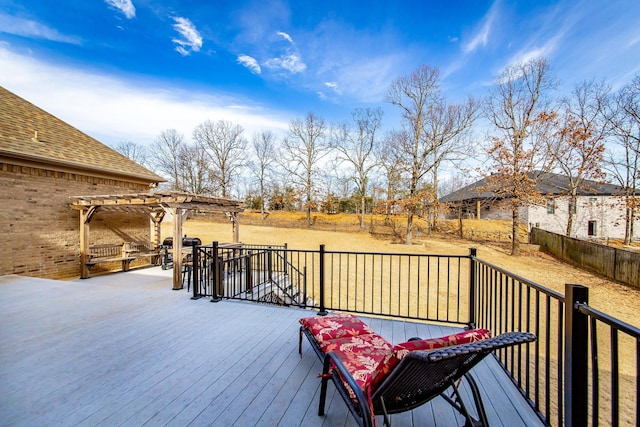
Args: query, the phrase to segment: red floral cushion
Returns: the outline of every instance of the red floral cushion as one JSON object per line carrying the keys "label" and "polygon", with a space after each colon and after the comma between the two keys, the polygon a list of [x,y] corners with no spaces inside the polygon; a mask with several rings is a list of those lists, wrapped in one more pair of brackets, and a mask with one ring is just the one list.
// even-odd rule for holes
{"label": "red floral cushion", "polygon": [[327,340],[331,340],[337,338],[358,336],[365,334],[374,334],[375,332],[367,325],[355,316],[350,314],[342,314],[338,313],[325,316],[318,316],[299,319],[300,324],[310,331],[320,346],[322,347],[322,343]]}
{"label": "red floral cushion", "polygon": [[483,329],[475,329],[461,332],[443,337],[415,340],[393,345],[393,356],[389,358],[385,365],[379,367],[380,375],[372,375],[371,391],[375,390],[381,383],[387,375],[399,362],[405,356],[411,351],[424,350],[431,350],[474,342],[480,341],[491,337],[490,331]]}
{"label": "red floral cushion", "polygon": [[338,356],[357,383],[365,393],[365,395],[369,395],[369,388],[375,378],[380,376],[384,377],[389,372],[385,367],[394,354],[392,350],[393,346],[380,336],[374,333],[355,336],[339,338],[327,341],[325,341],[322,348],[325,353],[333,352]]}
{"label": "red floral cushion", "polygon": [[398,344],[392,347],[399,361],[402,358],[411,351],[422,350],[430,350],[480,341],[491,337],[490,331],[483,329],[473,329],[442,337],[417,340],[410,341]]}

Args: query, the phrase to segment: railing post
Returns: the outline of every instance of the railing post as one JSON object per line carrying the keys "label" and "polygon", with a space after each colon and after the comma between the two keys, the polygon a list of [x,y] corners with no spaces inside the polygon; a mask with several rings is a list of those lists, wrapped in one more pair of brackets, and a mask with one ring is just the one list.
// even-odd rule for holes
{"label": "railing post", "polygon": [[473,330],[476,326],[476,264],[477,248],[470,248],[469,261],[470,259],[469,270],[469,318],[468,327]]}
{"label": "railing post", "polygon": [[252,252],[250,249],[247,253],[246,257],[245,266],[245,283],[246,281],[245,291],[248,292],[252,289],[253,285],[252,280],[251,262]]}
{"label": "railing post", "polygon": [[588,359],[589,325],[588,316],[581,313],[576,307],[577,303],[588,304],[588,288],[581,285],[565,284],[565,359],[564,363],[565,381],[564,395],[565,415],[565,426],[570,427],[584,426],[588,425]]}
{"label": "railing post", "polygon": [[218,270],[219,270],[218,253],[219,247],[218,249],[219,244],[216,240],[212,244],[212,256],[211,265],[212,273],[211,271],[212,279],[212,297],[211,302],[218,302],[221,300],[218,295],[217,290],[218,292],[218,282],[221,277],[220,276]]}
{"label": "railing post", "polygon": [[272,282],[273,280],[273,254],[271,245],[268,249],[268,250],[267,262],[268,280]]}
{"label": "railing post", "polygon": [[325,245],[321,243],[319,253],[319,275],[320,297],[320,304],[319,311],[318,315],[324,316],[328,314],[325,307]]}
{"label": "railing post", "polygon": [[203,295],[200,295],[200,291],[199,286],[200,283],[199,276],[200,271],[199,270],[200,263],[199,262],[199,246],[193,244],[192,249],[192,260],[193,294],[192,299],[198,299]]}
{"label": "railing post", "polygon": [[303,297],[304,305],[306,308],[308,299],[307,296],[307,267],[306,264],[303,268]]}

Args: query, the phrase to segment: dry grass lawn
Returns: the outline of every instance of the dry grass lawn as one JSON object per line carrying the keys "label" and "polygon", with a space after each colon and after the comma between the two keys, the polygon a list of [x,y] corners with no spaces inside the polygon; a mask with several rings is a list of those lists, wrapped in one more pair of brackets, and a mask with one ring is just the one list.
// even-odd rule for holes
{"label": "dry grass lawn", "polygon": [[[374,252],[440,254],[468,254],[470,247],[477,247],[479,258],[548,288],[564,294],[565,283],[581,284],[590,288],[590,305],[599,310],[640,328],[640,318],[637,314],[637,310],[640,305],[640,290],[616,283],[600,276],[581,270],[534,249],[524,248],[521,256],[510,256],[508,243],[490,244],[457,239],[452,237],[422,236],[411,246],[396,243],[383,239],[372,237],[368,232],[339,232],[311,230],[302,228],[281,228],[246,225],[240,219],[240,240],[245,243],[258,244],[280,244],[287,243],[291,249],[316,249],[321,244],[325,244],[327,250]],[[187,220],[184,225],[184,234],[198,237],[206,244],[214,241],[225,242],[232,242],[232,228],[230,223],[212,222],[205,220]],[[476,229],[504,228],[509,226],[497,221],[474,221],[470,226]],[[163,238],[171,234],[171,223],[163,223]],[[348,216],[349,221],[356,221],[353,216]]]}

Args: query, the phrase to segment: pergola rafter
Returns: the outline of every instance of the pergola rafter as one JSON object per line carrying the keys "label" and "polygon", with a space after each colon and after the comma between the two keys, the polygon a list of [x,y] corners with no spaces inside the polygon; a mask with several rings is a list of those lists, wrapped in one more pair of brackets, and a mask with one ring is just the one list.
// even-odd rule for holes
{"label": "pergola rafter", "polygon": [[[150,217],[151,242],[154,247],[160,243],[160,224],[166,213],[170,213],[173,218],[173,254],[180,254],[182,250],[182,225],[189,211],[218,212],[228,214],[231,219],[233,227],[233,243],[239,242],[239,233],[238,214],[244,210],[241,202],[234,200],[180,192],[154,192],[129,194],[75,196],[71,197],[71,207],[80,212],[80,238],[81,278],[89,278],[88,263],[90,222],[94,215],[99,212],[146,213]],[[173,289],[182,289],[182,257],[174,255]]]}

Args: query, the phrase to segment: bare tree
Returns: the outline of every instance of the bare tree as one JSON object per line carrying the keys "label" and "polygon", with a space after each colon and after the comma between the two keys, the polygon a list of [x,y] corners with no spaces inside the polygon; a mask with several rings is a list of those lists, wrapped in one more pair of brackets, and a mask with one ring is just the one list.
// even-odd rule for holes
{"label": "bare tree", "polygon": [[567,176],[569,185],[567,191],[570,199],[568,220],[566,226],[566,235],[570,236],[572,232],[574,216],[577,206],[577,198],[579,190],[589,190],[585,180],[603,181],[605,177],[602,166],[605,147],[604,143],[607,133],[607,125],[604,113],[605,100],[609,89],[602,83],[597,83],[593,81],[585,81],[576,86],[569,97],[562,100],[563,109],[555,136],[550,141],[549,152],[553,159],[554,166]]}
{"label": "bare tree", "polygon": [[209,168],[205,152],[199,147],[195,145],[186,145],[180,148],[178,159],[181,178],[181,190],[192,193],[199,194],[213,194]]}
{"label": "bare tree", "polygon": [[115,150],[141,165],[147,167],[147,155],[145,147],[141,145],[135,143],[131,141],[121,141],[113,147]]}
{"label": "bare tree", "polygon": [[331,144],[339,153],[339,161],[348,163],[353,169],[352,179],[356,188],[356,192],[360,198],[360,228],[365,229],[365,209],[367,190],[371,173],[377,164],[374,156],[377,141],[376,134],[380,127],[383,113],[381,109],[357,108],[352,113],[352,117],[355,127],[346,122],[335,127],[332,132]]}
{"label": "bare tree", "polygon": [[385,224],[390,225],[390,216],[392,212],[395,201],[395,197],[399,190],[398,188],[401,182],[401,176],[402,168],[395,149],[403,144],[399,141],[407,138],[406,132],[388,132],[384,137],[381,144],[378,148],[376,156],[378,159],[379,165],[384,174],[384,182],[386,182],[386,188],[384,192],[386,193],[385,210]]}
{"label": "bare tree", "polygon": [[279,158],[279,163],[290,175],[301,188],[304,195],[304,207],[306,211],[307,224],[311,226],[311,210],[313,206],[313,198],[321,160],[329,153],[329,146],[326,141],[327,128],[323,118],[316,116],[309,112],[304,120],[295,119],[290,122],[288,135],[283,141]]}
{"label": "bare tree", "polygon": [[247,143],[242,134],[244,130],[241,126],[228,121],[220,120],[217,122],[207,120],[196,127],[193,133],[193,139],[206,154],[210,163],[211,177],[215,185],[213,192],[222,196],[223,198],[228,196],[233,180],[236,179],[240,169],[244,166],[245,150]]}
{"label": "bare tree", "polygon": [[520,223],[520,209],[534,201],[539,202],[540,195],[536,183],[537,176],[536,171],[548,168],[548,154],[543,136],[549,127],[551,115],[545,113],[545,94],[556,85],[550,75],[550,66],[545,58],[537,58],[524,63],[509,66],[500,74],[485,104],[485,114],[493,124],[497,135],[492,138],[492,144],[487,151],[492,162],[491,169],[494,174],[488,177],[493,190],[500,197],[509,201],[512,218],[512,240],[511,255],[518,255],[520,251],[519,227]]}
{"label": "bare tree", "polygon": [[179,134],[175,129],[168,129],[161,132],[161,134],[155,139],[150,148],[151,156],[151,162],[155,170],[169,178],[168,187],[173,190],[186,191],[183,181],[183,167],[181,155],[186,146],[183,135]]}
{"label": "bare tree", "polygon": [[407,215],[407,225],[405,243],[412,244],[413,224],[414,217],[421,207],[422,196],[420,192],[423,179],[434,167],[432,160],[433,148],[426,140],[426,134],[425,127],[429,108],[440,101],[439,78],[439,69],[423,65],[409,75],[398,78],[391,85],[386,97],[387,101],[400,108],[406,138],[399,139],[396,153],[400,153],[407,176],[407,194],[403,201]]}
{"label": "bare tree", "polygon": [[276,157],[275,150],[275,135],[269,130],[263,130],[253,136],[253,145],[256,161],[254,171],[257,175],[258,183],[259,183],[261,219],[264,221],[266,217],[265,210],[265,185],[272,165],[275,161]]}
{"label": "bare tree", "polygon": [[428,108],[425,124],[426,141],[432,152],[433,167],[432,165],[434,200],[432,226],[436,230],[439,211],[438,203],[439,181],[438,173],[445,162],[455,162],[464,160],[474,152],[467,143],[467,137],[477,116],[479,104],[470,96],[465,104],[448,104],[443,100],[439,100]]}
{"label": "bare tree", "polygon": [[634,224],[640,214],[640,196],[638,192],[640,185],[640,73],[634,77],[632,81],[617,92],[611,101],[607,113],[607,118],[611,126],[615,145],[609,156],[608,163],[608,170],[624,191],[624,195],[626,206],[625,219],[625,244],[630,244],[635,232]]}

